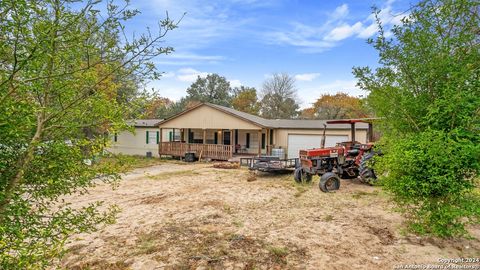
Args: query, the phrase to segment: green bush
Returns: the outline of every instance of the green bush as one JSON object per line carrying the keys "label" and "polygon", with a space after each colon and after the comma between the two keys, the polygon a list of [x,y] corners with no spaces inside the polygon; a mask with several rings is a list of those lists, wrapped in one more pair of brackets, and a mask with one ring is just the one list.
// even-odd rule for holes
{"label": "green bush", "polygon": [[354,68],[354,74],[359,79],[358,86],[369,92],[367,103],[381,120],[377,127],[384,135],[381,145],[385,155],[381,160],[377,158],[376,169],[384,186],[393,196],[413,232],[444,237],[463,235],[467,234],[465,225],[478,222],[480,215],[480,201],[477,185],[480,169],[480,90],[480,45],[478,37],[480,2],[471,0],[423,0],[412,7],[400,25],[387,29],[381,25],[380,11],[375,11],[378,20],[380,32],[376,39],[369,40],[379,53],[380,66],[374,70],[368,67]]}
{"label": "green bush", "polygon": [[409,226],[414,232],[422,234],[432,234],[444,237],[466,234],[465,225],[469,223],[474,223],[480,221],[480,194],[471,191],[477,188],[478,181],[475,177],[479,174],[480,146],[453,133],[448,133],[441,131],[428,130],[423,132],[410,134],[402,138],[392,139],[391,143],[385,138],[385,155],[376,162],[377,169],[383,175],[382,182],[387,190],[393,193],[395,198],[408,218]]}

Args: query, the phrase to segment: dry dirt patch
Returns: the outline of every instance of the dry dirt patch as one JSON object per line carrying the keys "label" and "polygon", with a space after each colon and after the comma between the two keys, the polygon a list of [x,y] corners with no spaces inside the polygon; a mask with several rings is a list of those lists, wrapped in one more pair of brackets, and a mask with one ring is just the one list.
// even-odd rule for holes
{"label": "dry dirt patch", "polygon": [[[443,241],[403,236],[399,234],[402,223],[400,216],[390,211],[391,207],[386,196],[379,189],[344,180],[339,192],[327,194],[320,192],[316,183],[312,185],[298,185],[293,182],[291,175],[256,175],[256,181],[248,182],[249,172],[243,169],[217,169],[208,164],[201,163],[185,165],[167,163],[127,173],[116,190],[104,185],[94,188],[88,196],[68,198],[73,202],[80,204],[98,200],[116,204],[122,209],[116,224],[110,225],[93,234],[83,234],[72,236],[68,245],[70,250],[59,266],[74,269],[390,269],[395,265],[403,263],[434,263],[439,258],[447,258],[479,256],[480,245],[477,240]],[[479,237],[478,228],[473,228],[473,232]]]}

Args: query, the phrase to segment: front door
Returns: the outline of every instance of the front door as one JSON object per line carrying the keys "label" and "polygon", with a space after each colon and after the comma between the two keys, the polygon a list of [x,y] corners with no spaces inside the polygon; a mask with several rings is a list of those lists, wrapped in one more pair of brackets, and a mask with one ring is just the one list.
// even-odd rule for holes
{"label": "front door", "polygon": [[226,145],[231,145],[231,143],[230,139],[231,135],[230,130],[225,130],[221,133],[223,133],[223,144]]}

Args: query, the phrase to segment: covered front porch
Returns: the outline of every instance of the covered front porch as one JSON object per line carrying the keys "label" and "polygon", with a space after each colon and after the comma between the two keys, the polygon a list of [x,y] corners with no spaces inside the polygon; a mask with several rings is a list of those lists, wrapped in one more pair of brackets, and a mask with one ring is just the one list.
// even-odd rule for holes
{"label": "covered front porch", "polygon": [[196,157],[202,159],[206,158],[214,160],[230,160],[236,156],[255,156],[265,154],[270,155],[274,140],[273,141],[274,130],[265,128],[259,129],[217,129],[165,128],[160,128],[160,134],[168,134],[168,138],[160,138],[159,149],[160,156],[165,155],[176,157],[184,157],[186,153],[195,153]]}

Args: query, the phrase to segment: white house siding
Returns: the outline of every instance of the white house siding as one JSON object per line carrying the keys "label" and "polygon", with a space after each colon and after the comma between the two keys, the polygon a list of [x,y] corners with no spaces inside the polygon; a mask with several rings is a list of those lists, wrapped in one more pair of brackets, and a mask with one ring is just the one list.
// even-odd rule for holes
{"label": "white house siding", "polygon": [[[146,133],[147,131],[152,134],[155,134],[152,138],[156,138],[156,132],[159,132],[159,129],[154,127],[136,127],[134,131],[135,132],[125,131],[118,133],[116,137],[117,141],[115,143],[115,136],[111,136],[111,145],[107,150],[114,154],[135,155],[146,156],[146,152],[152,152],[152,156],[158,157],[158,144],[155,139],[153,142],[150,138],[148,145],[146,142]],[[168,141],[169,137],[169,129],[164,129],[162,141]]]}

